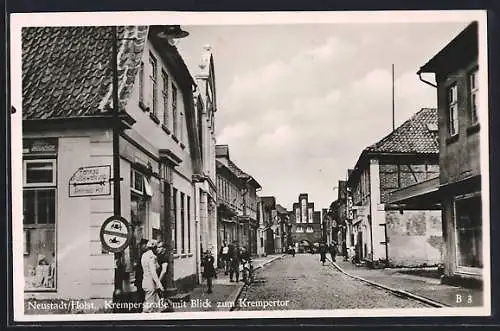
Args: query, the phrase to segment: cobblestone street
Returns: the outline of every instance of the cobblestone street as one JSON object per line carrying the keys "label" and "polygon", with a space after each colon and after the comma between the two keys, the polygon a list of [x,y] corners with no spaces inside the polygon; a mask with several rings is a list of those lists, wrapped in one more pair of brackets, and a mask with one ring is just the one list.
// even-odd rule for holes
{"label": "cobblestone street", "polygon": [[[295,258],[288,255],[256,272],[256,282],[249,287],[244,288],[238,301],[240,306],[236,309],[243,310],[265,310],[260,303],[266,301],[273,301],[280,300],[279,305],[264,308],[268,310],[332,309],[401,308],[424,308],[428,306],[408,299],[401,298],[382,290],[353,279],[341,273],[330,264],[322,266],[319,260],[319,255],[299,254]],[[285,305],[281,303],[288,301]]]}

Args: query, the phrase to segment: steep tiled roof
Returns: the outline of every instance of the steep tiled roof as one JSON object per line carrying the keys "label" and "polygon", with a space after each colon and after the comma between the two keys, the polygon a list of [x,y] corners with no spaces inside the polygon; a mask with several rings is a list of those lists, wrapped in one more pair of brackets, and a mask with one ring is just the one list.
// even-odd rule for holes
{"label": "steep tiled roof", "polygon": [[[23,98],[22,107],[23,119],[44,119],[78,117],[96,115],[112,107],[112,48],[111,27],[30,27],[22,29],[22,80]],[[140,62],[148,32],[148,27],[144,26],[117,27],[118,51],[119,96],[122,111],[133,86]],[[126,41],[122,38],[134,38]]]}
{"label": "steep tiled roof", "polygon": [[439,153],[438,134],[436,129],[438,121],[437,110],[434,108],[423,108],[391,133],[381,140],[365,149],[366,151],[374,153]]}

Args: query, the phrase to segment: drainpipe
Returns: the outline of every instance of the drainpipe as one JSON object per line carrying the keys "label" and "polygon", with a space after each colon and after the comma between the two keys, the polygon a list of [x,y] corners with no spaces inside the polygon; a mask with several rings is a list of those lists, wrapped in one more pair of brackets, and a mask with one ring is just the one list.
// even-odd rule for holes
{"label": "drainpipe", "polygon": [[426,84],[431,86],[435,88],[437,88],[437,85],[422,78],[422,72],[420,69],[417,73],[417,74],[419,77],[420,81],[424,82]]}
{"label": "drainpipe", "polygon": [[198,282],[201,284],[202,280],[201,275],[201,259],[200,244],[201,240],[200,235],[200,224],[199,220],[200,214],[200,206],[199,201],[200,203],[199,192],[199,186],[198,188],[196,184],[195,186],[194,201],[194,205],[196,206],[195,211],[195,241],[196,269],[196,273]]}

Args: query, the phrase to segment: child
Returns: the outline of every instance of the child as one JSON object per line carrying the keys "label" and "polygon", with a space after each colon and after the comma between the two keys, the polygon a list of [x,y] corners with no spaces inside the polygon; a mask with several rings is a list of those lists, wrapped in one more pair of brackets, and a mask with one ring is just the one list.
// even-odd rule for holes
{"label": "child", "polygon": [[212,278],[216,276],[216,272],[214,266],[214,258],[210,250],[208,250],[205,254],[202,260],[201,266],[203,267],[203,271],[202,276],[207,279],[207,286],[208,288],[207,293],[212,293]]}

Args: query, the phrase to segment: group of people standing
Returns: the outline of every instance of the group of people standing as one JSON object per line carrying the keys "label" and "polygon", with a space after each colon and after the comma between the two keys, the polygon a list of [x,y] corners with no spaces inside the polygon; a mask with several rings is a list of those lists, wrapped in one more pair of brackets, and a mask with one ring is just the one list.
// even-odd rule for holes
{"label": "group of people standing", "polygon": [[224,274],[227,275],[229,274],[230,282],[240,282],[240,264],[250,260],[250,252],[244,247],[240,247],[236,241],[230,244],[224,241],[219,253],[220,257],[220,261],[224,269]]}
{"label": "group of people standing", "polygon": [[327,253],[330,253],[332,261],[335,262],[336,260],[337,248],[338,250],[337,244],[334,240],[329,244],[323,242],[319,244],[320,262],[324,265],[326,261],[326,257]]}
{"label": "group of people standing", "polygon": [[167,254],[165,244],[156,240],[147,240],[143,239],[140,243],[140,264],[137,265],[135,286],[137,287],[138,297],[139,302],[143,303],[142,308],[142,312],[169,312],[173,311],[173,306],[165,294],[166,282],[166,277],[168,265]]}

